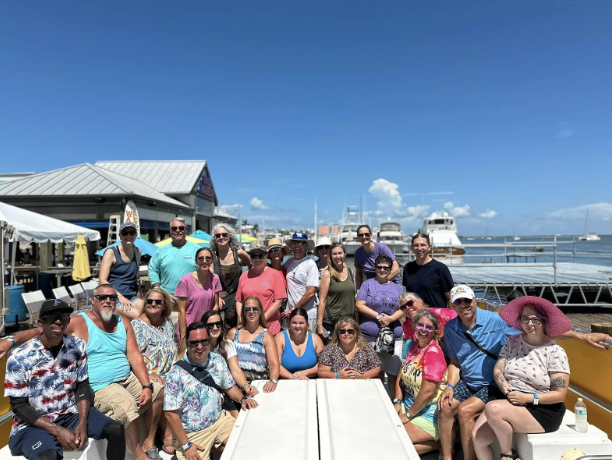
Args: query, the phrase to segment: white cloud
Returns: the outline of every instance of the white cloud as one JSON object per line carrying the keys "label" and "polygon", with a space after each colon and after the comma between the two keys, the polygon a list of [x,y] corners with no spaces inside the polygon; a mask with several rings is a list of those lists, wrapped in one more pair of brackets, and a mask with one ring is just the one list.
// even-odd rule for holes
{"label": "white cloud", "polygon": [[374,181],[371,187],[369,188],[369,192],[378,199],[377,207],[383,212],[386,210],[392,213],[400,210],[402,206],[402,198],[398,190],[399,186],[396,184],[382,178]]}
{"label": "white cloud", "polygon": [[409,206],[407,209],[408,214],[412,217],[422,218],[422,217],[426,216],[429,212],[430,206],[428,205],[418,205],[416,206]]}
{"label": "white cloud", "polygon": [[470,206],[466,204],[467,205],[461,206],[457,206],[452,202],[446,202],[444,205],[444,210],[453,216],[457,218],[462,217],[470,217]]}
{"label": "white cloud", "polygon": [[253,210],[257,211],[268,210],[274,210],[275,208],[271,206],[265,205],[264,202],[256,197],[253,197],[250,201],[249,203],[252,209]]}
{"label": "white cloud", "polygon": [[497,216],[497,212],[493,210],[488,209],[484,212],[477,215],[480,217],[486,219],[491,219],[496,217]]}
{"label": "white cloud", "polygon": [[606,221],[610,220],[612,216],[612,204],[603,202],[602,203],[590,204],[567,208],[560,209],[549,214],[549,218],[562,220],[571,219],[585,219],[588,208],[589,219],[600,219]]}

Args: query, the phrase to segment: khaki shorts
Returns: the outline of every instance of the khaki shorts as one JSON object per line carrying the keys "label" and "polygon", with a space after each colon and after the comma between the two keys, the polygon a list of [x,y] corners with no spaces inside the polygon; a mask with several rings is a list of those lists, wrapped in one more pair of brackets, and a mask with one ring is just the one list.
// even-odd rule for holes
{"label": "khaki shorts", "polygon": [[[235,420],[228,411],[223,411],[219,419],[211,426],[200,431],[187,433],[188,438],[192,443],[197,444],[205,450],[197,452],[202,459],[208,459],[213,448],[219,448],[224,441],[228,439],[234,426]],[[174,443],[176,454],[178,460],[186,460],[180,445],[175,436]]]}
{"label": "khaki shorts", "polygon": [[[142,407],[136,405],[142,391],[142,385],[133,372],[127,378],[111,384],[95,392],[95,398],[94,407],[107,416],[123,424],[126,429],[132,421],[136,419],[150,407],[150,403]],[[162,390],[163,386],[153,381],[152,401],[156,400]]]}

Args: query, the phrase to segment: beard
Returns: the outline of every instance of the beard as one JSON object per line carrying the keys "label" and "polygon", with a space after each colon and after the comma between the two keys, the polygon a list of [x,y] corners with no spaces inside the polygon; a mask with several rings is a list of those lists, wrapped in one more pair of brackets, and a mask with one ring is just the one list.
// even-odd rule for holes
{"label": "beard", "polygon": [[104,322],[108,322],[112,320],[114,313],[114,311],[106,311],[104,310],[100,312],[100,315]]}

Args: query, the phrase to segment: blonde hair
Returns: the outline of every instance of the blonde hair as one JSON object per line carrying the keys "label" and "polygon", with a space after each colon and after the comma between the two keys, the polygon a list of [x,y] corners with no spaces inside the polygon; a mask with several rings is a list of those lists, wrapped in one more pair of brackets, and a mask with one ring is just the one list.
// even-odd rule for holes
{"label": "blonde hair", "polygon": [[241,315],[241,319],[240,323],[239,328],[243,329],[246,328],[246,314],[244,313],[244,309],[248,300],[256,300],[258,304],[260,310],[259,321],[260,326],[267,328],[267,322],[265,318],[263,307],[261,300],[256,296],[253,295],[246,298],[243,303],[243,314]]}
{"label": "blonde hair", "polygon": [[332,344],[338,345],[340,333],[341,325],[347,324],[353,327],[355,331],[357,348],[367,352],[369,348],[371,348],[365,339],[358,324],[355,319],[349,316],[346,316],[339,319],[335,326],[332,337]]}
{"label": "blonde hair", "polygon": [[[169,293],[160,287],[154,287],[147,292],[144,299],[145,306],[150,295],[154,293],[158,293],[162,295],[164,303],[164,307],[163,316],[165,317],[169,317],[173,310],[174,303]],[[144,309],[145,314],[147,309]]]}
{"label": "blonde hair", "polygon": [[[341,272],[338,272],[338,271],[332,258],[331,259],[331,254],[334,249],[340,247],[344,253],[346,255],[346,251],[342,244],[338,243],[334,243],[331,247],[329,253],[330,257],[330,261],[328,264],[327,268],[330,273],[331,277],[333,277],[337,282],[341,282],[340,276]],[[345,266],[343,266],[341,271],[343,271],[344,267]]]}

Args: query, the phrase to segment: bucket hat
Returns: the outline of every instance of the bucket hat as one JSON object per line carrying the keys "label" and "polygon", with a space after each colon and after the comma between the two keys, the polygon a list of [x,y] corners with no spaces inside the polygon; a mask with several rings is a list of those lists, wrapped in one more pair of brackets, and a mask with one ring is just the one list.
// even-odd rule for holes
{"label": "bucket hat", "polygon": [[317,257],[319,257],[318,252],[318,248],[321,246],[330,246],[333,244],[330,238],[328,237],[322,237],[320,238],[319,238],[315,246],[314,253]]}
{"label": "bucket hat", "polygon": [[248,251],[249,254],[254,252],[258,252],[267,253],[268,249],[266,245],[261,242],[257,241],[252,243]]}
{"label": "bucket hat", "polygon": [[572,329],[572,322],[564,315],[562,311],[551,302],[543,298],[532,296],[523,296],[511,301],[502,308],[499,313],[500,317],[509,325],[519,330],[523,330],[520,318],[522,311],[525,306],[531,306],[544,312],[546,316],[545,321],[546,332],[549,337],[553,337],[561,335]]}
{"label": "bucket hat", "polygon": [[302,232],[295,232],[292,237],[286,240],[286,244],[290,245],[292,241],[296,241],[305,242],[307,243],[306,251],[312,251],[314,248],[314,241],[308,238],[307,234]]}

